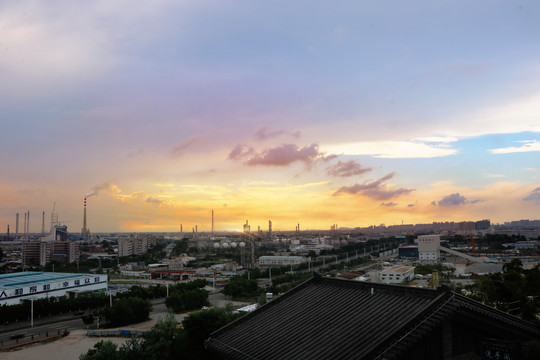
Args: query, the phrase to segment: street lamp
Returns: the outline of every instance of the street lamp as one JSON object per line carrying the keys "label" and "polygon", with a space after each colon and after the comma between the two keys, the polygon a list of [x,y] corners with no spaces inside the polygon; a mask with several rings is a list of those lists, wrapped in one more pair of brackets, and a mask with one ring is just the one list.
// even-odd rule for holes
{"label": "street lamp", "polygon": [[34,299],[32,298],[29,299],[31,303],[31,326],[33,329],[33,303]]}

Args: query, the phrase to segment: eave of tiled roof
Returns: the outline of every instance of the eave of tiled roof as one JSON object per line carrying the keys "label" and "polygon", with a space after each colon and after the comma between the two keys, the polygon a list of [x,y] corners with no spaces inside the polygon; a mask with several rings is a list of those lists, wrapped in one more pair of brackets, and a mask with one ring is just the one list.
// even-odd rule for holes
{"label": "eave of tiled roof", "polygon": [[481,304],[443,288],[436,290],[361,282],[316,276],[250,314],[212,333],[206,345],[209,349],[229,359],[323,359],[332,358],[349,359],[378,358],[391,359],[397,357],[420,340],[435,327],[439,325],[453,313],[457,311],[473,312],[522,330],[538,334],[531,324]]}

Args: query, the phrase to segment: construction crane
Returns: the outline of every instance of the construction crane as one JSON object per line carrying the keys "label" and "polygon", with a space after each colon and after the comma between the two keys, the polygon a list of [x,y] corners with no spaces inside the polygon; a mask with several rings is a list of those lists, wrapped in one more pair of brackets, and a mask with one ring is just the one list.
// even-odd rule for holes
{"label": "construction crane", "polygon": [[476,244],[475,239],[473,238],[469,243],[471,246],[472,256],[474,256],[475,258],[476,254],[477,247]]}

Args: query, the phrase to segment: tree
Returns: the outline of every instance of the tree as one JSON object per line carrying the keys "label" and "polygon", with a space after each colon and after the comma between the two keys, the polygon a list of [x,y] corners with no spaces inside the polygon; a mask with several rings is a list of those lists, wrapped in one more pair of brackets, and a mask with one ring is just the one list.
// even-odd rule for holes
{"label": "tree", "polygon": [[259,291],[258,284],[256,280],[249,280],[242,277],[233,277],[228,284],[225,285],[223,292],[226,295],[231,296],[234,300],[234,298],[245,297],[252,297],[257,296]]}
{"label": "tree", "polygon": [[520,259],[512,259],[509,263],[505,263],[502,268],[503,272],[507,273],[513,271],[514,271],[518,273],[522,273],[522,265],[523,265]]}
{"label": "tree", "polygon": [[212,332],[218,329],[232,321],[244,315],[230,312],[223,309],[216,308],[192,313],[182,321],[185,331],[185,338],[187,351],[186,354],[186,358],[193,359],[206,359],[209,357],[204,348],[204,342]]}
{"label": "tree", "polygon": [[143,339],[133,337],[127,341],[121,347],[118,352],[120,360],[128,360],[149,359],[153,358],[149,354],[145,343]]}
{"label": "tree", "polygon": [[81,360],[120,360],[119,354],[117,351],[117,345],[112,342],[113,341],[108,340],[106,341],[102,340],[94,345],[94,348],[89,350],[86,354],[82,354],[79,358]]}
{"label": "tree", "polygon": [[110,327],[111,326],[119,326],[144,321],[148,319],[152,307],[150,302],[148,300],[132,297],[120,299],[114,303],[113,307],[107,308],[102,312]]}
{"label": "tree", "polygon": [[149,331],[144,334],[144,352],[146,356],[144,359],[152,359],[161,360],[178,359],[178,355],[183,353],[185,350],[184,332],[175,319],[173,315],[169,315],[162,319],[159,319],[156,325]]}

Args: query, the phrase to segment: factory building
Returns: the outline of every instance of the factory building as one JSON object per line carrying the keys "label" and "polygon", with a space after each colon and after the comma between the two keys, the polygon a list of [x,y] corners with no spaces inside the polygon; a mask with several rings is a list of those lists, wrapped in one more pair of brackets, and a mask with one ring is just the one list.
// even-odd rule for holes
{"label": "factory building", "polygon": [[382,270],[380,274],[380,279],[381,283],[388,284],[397,284],[406,281],[410,281],[414,279],[414,267],[410,266],[403,266],[397,265]]}
{"label": "factory building", "polygon": [[439,261],[440,257],[440,235],[422,235],[418,237],[418,246],[419,260],[430,261]]}
{"label": "factory building", "polygon": [[50,297],[75,296],[79,293],[107,289],[107,275],[81,274],[46,272],[19,272],[21,273],[0,274],[0,305],[11,305],[18,304],[24,300],[33,300]]}
{"label": "factory building", "polygon": [[304,262],[306,260],[300,256],[260,256],[259,259],[259,266],[281,266],[298,265]]}
{"label": "factory building", "polygon": [[399,257],[411,257],[418,258],[419,254],[418,245],[414,244],[404,244],[399,246],[398,251]]}

